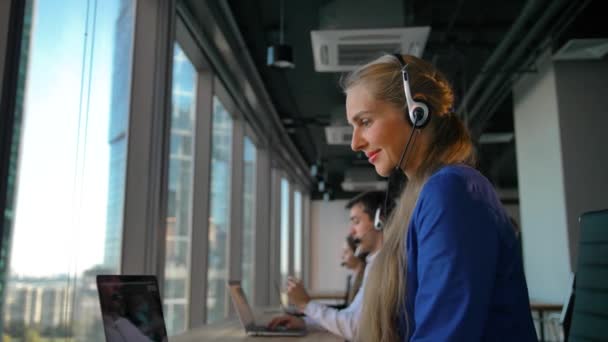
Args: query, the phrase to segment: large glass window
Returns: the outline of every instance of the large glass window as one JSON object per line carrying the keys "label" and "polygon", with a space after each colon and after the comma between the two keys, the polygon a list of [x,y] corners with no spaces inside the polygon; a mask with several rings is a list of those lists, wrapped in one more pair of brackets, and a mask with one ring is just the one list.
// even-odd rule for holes
{"label": "large glass window", "polygon": [[174,48],[171,122],[170,137],[169,173],[167,195],[166,240],[164,303],[168,334],[174,335],[187,329],[190,273],[190,262],[192,215],[193,159],[193,146],[195,126],[196,88],[197,71],[177,43]]}
{"label": "large glass window", "polygon": [[285,285],[289,274],[289,260],[290,218],[290,186],[288,181],[283,177],[281,180],[281,194],[280,198],[281,200],[280,209],[281,207],[280,216],[280,265],[281,279],[283,286]]}
{"label": "large glass window", "polygon": [[231,170],[232,148],[232,137],[233,125],[231,117],[217,97],[214,97],[213,104],[212,137],[211,187],[210,205],[208,266],[207,275],[208,279],[207,306],[207,319],[209,323],[223,319],[225,315],[227,302],[226,289],[228,274],[227,241],[229,232],[230,216]]}
{"label": "large glass window", "polygon": [[303,209],[302,202],[302,194],[298,191],[294,191],[294,207],[293,211],[294,219],[293,235],[294,257],[293,265],[294,263],[294,276],[301,280],[302,277],[302,256],[303,234],[303,223],[302,219],[303,217],[302,213]]}
{"label": "large glass window", "polygon": [[255,200],[256,188],[255,183],[256,171],[256,151],[255,146],[249,138],[245,136],[244,143],[244,169],[243,175],[244,179],[243,184],[243,229],[242,248],[243,252],[242,257],[242,284],[244,292],[249,299],[253,298],[253,290],[254,258],[255,242],[254,238],[255,234]]}
{"label": "large glass window", "polygon": [[118,273],[120,269],[126,153],[133,27],[133,2],[128,0],[85,2],[78,0],[28,0],[24,37],[29,38],[29,43],[23,46],[22,61],[27,77],[25,85],[21,84],[17,94],[23,94],[23,117],[14,221],[3,311],[3,339],[16,341],[48,341],[53,340],[104,341],[97,291],[95,287],[95,275],[101,273]]}

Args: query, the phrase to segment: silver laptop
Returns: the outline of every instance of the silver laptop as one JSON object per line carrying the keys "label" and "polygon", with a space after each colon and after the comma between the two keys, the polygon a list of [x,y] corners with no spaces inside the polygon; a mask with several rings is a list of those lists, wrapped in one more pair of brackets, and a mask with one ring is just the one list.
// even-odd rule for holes
{"label": "silver laptop", "polygon": [[247,335],[252,336],[303,336],[307,333],[305,329],[288,329],[284,327],[279,327],[275,329],[269,329],[263,325],[256,325],[251,308],[242,289],[240,281],[229,281],[228,284],[230,294],[233,304]]}

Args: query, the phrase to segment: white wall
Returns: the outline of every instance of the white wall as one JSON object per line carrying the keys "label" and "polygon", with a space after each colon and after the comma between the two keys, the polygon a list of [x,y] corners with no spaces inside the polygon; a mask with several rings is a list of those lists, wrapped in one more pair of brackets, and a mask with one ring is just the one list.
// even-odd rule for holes
{"label": "white wall", "polygon": [[348,274],[345,268],[340,266],[341,258],[341,250],[346,237],[349,231],[349,221],[348,216],[349,212],[345,208],[347,200],[338,200],[334,201],[311,201],[310,219],[311,229],[310,254],[311,258],[310,269],[310,291],[315,292],[332,293],[346,290],[346,278]]}
{"label": "white wall", "polygon": [[521,219],[523,238],[524,260],[531,299],[557,303],[562,303],[569,290],[571,271],[575,270],[579,232],[578,217],[585,211],[608,208],[608,153],[606,149],[608,121],[608,61],[582,61],[553,62],[547,52],[536,62],[539,72],[526,75],[515,84],[513,89]]}
{"label": "white wall", "polygon": [[572,265],[575,270],[579,235],[578,218],[584,211],[604,209],[608,208],[608,121],[608,60],[602,61],[579,61],[557,62],[555,64],[562,145],[562,153],[564,172],[564,181],[566,204],[566,213],[569,235]]}
{"label": "white wall", "polygon": [[537,65],[539,69],[537,73],[528,74],[521,78],[513,87],[514,105],[514,115],[520,206],[520,221],[523,238],[523,246],[524,264],[531,300],[561,303],[568,290],[570,271],[568,252],[566,208],[563,179],[563,166],[554,68],[547,54]]}

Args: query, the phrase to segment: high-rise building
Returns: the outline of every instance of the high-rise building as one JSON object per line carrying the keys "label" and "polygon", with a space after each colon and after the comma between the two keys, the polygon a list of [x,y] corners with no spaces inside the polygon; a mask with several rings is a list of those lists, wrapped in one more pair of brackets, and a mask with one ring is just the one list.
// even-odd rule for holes
{"label": "high-rise building", "polygon": [[119,11],[116,22],[112,74],[112,93],[110,109],[110,119],[108,139],[110,146],[110,155],[106,231],[104,253],[104,266],[110,269],[119,270],[120,266],[124,201],[128,121],[129,113],[130,73],[124,70],[130,70],[132,58],[131,50],[132,46],[133,14],[133,5],[131,0],[121,0],[119,4]]}

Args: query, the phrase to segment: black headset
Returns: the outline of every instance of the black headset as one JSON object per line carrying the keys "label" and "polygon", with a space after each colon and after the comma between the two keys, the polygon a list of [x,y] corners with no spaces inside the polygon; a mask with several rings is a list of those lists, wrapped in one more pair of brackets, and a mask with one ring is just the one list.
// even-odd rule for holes
{"label": "black headset", "polygon": [[404,60],[401,54],[397,53],[394,55],[400,63],[404,89],[408,110],[408,115],[409,121],[414,128],[421,128],[425,126],[430,120],[430,112],[427,104],[423,102],[414,100],[412,97],[409,84],[409,76],[407,70],[407,65]]}

